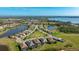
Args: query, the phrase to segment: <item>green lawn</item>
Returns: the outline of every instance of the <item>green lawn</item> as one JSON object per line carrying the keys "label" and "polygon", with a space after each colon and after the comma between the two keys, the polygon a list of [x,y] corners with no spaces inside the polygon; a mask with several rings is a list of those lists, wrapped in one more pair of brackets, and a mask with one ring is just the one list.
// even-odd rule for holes
{"label": "green lawn", "polygon": [[37,47],[37,48],[31,50],[37,51],[41,50],[39,51],[56,51],[60,50],[71,51],[76,51],[77,50],[78,52],[79,48],[79,34],[68,34],[64,33],[60,33],[56,35],[55,33],[56,38],[57,37],[62,38],[64,39],[64,43],[58,42],[55,44],[45,44],[42,46]]}
{"label": "green lawn", "polygon": [[79,34],[70,34],[60,33],[60,35],[57,35],[55,36],[60,37],[64,39],[65,40],[64,45],[67,44],[71,44],[73,46],[70,48],[64,48],[67,50],[79,50]]}
{"label": "green lawn", "polygon": [[37,30],[35,32],[28,37],[26,38],[33,38],[44,37],[46,35],[44,33],[40,32]]}
{"label": "green lawn", "polygon": [[17,43],[12,40],[8,38],[0,38],[0,44],[4,44],[8,46],[10,51],[18,51],[19,50],[17,46]]}

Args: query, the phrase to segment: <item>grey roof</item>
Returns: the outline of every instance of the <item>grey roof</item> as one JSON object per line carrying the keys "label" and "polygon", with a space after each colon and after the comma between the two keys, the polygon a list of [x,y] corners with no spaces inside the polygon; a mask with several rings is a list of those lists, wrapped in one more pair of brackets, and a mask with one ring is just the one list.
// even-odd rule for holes
{"label": "grey roof", "polygon": [[32,41],[36,44],[41,44],[41,42],[37,39],[33,40]]}
{"label": "grey roof", "polygon": [[47,40],[48,39],[44,39],[43,43],[44,41],[46,44]]}
{"label": "grey roof", "polygon": [[43,44],[47,41],[43,38],[39,38],[41,39],[37,39]]}
{"label": "grey roof", "polygon": [[62,38],[58,38],[54,36],[52,38],[57,41],[59,41],[63,42],[64,40]]}
{"label": "grey roof", "polygon": [[30,40],[28,41],[27,41],[24,43],[28,45],[28,47],[34,47],[36,45]]}

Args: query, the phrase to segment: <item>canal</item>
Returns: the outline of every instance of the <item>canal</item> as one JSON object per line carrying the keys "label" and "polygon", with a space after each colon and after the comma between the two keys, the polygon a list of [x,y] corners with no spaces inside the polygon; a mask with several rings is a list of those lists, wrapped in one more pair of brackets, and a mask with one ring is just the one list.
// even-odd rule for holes
{"label": "canal", "polygon": [[17,34],[18,33],[28,29],[27,27],[29,27],[25,24],[23,24],[13,29],[11,29],[4,33],[0,35],[0,38],[5,37],[6,37]]}

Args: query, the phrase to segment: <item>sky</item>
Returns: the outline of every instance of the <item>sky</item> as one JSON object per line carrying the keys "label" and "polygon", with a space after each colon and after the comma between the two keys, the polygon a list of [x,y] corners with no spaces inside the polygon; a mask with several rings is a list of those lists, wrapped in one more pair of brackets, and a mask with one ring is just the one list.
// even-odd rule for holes
{"label": "sky", "polygon": [[0,7],[0,16],[79,16],[79,8],[77,7]]}

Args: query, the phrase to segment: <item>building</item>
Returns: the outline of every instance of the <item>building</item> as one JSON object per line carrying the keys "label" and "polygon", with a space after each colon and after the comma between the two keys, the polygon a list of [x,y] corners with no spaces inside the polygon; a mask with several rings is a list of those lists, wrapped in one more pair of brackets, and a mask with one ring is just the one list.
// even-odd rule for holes
{"label": "building", "polygon": [[32,49],[33,48],[35,48],[35,44],[30,40],[28,41],[25,42],[25,43],[28,47]]}
{"label": "building", "polygon": [[23,51],[27,51],[28,50],[28,46],[23,42],[24,43],[20,44],[21,50]]}

